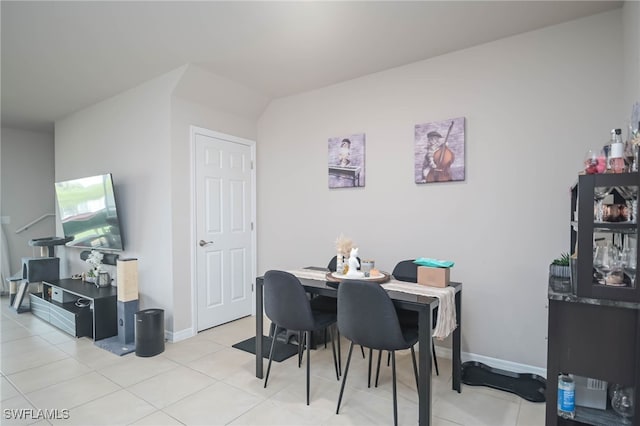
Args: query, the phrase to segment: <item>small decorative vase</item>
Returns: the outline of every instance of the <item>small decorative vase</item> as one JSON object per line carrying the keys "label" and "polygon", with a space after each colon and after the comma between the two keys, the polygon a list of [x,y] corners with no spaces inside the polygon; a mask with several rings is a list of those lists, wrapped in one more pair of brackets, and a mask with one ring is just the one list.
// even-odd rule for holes
{"label": "small decorative vase", "polygon": [[343,265],[344,259],[343,261],[343,256],[339,251],[337,254],[336,268],[336,272],[338,273],[342,273],[343,271]]}
{"label": "small decorative vase", "polygon": [[570,266],[568,265],[555,265],[551,264],[549,269],[550,275],[555,277],[564,278],[570,278]]}
{"label": "small decorative vase", "polygon": [[86,276],[84,281],[88,283],[96,284],[95,283],[96,276]]}
{"label": "small decorative vase", "polygon": [[634,392],[632,387],[619,387],[612,392],[611,405],[613,409],[621,418],[621,424],[632,424],[631,418],[633,417],[635,412],[634,401]]}
{"label": "small decorative vase", "polygon": [[107,287],[111,285],[111,279],[109,273],[104,271],[101,271],[96,278],[96,283],[95,281],[96,286],[101,287]]}

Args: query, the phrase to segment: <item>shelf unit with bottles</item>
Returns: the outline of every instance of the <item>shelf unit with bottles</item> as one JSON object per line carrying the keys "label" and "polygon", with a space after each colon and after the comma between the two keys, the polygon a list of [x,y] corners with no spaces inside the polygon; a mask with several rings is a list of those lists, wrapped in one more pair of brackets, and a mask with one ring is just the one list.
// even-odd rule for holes
{"label": "shelf unit with bottles", "polygon": [[[577,247],[577,273],[575,290],[578,297],[634,302],[640,302],[640,286],[636,285],[634,270],[639,260],[637,215],[638,211],[637,201],[640,188],[640,172],[631,173],[580,175],[577,185],[572,190],[572,214],[577,210],[577,223],[573,222],[571,229],[571,240],[572,248]],[[614,197],[614,203],[608,205],[603,202],[609,196]],[[605,252],[605,262],[599,253]]]}
{"label": "shelf unit with bottles", "polygon": [[[546,425],[567,424],[620,425],[625,424],[640,425],[640,414],[626,421],[611,408],[611,396],[607,394],[607,411],[576,406],[576,417],[570,421],[557,415],[557,398],[558,374],[565,373],[605,381],[609,386],[616,385],[635,389],[633,404],[636,410],[640,403],[640,288],[631,277],[635,274],[630,267],[638,264],[638,248],[637,201],[640,188],[640,173],[582,175],[571,189],[571,249],[577,256],[572,274],[572,291],[563,293],[555,290],[552,284],[549,288],[548,347],[547,370]],[[611,264],[606,265],[599,256],[599,247],[616,247],[616,257],[611,257]],[[621,268],[620,282],[607,283],[606,279],[617,266]]]}

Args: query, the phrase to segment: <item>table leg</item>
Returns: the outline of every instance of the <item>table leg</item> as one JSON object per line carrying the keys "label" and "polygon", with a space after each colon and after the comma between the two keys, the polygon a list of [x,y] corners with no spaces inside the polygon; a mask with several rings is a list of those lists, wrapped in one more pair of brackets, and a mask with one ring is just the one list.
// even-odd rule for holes
{"label": "table leg", "polygon": [[420,310],[418,319],[419,343],[419,358],[418,362],[419,376],[419,425],[430,425],[431,415],[431,405],[432,399],[431,390],[432,358],[431,360],[432,348],[431,328],[433,309],[431,305]]}
{"label": "table leg", "polygon": [[462,370],[461,363],[461,290],[455,293],[456,321],[457,326],[453,333],[452,344],[452,389],[461,392],[461,374]]}
{"label": "table leg", "polygon": [[[262,341],[263,331],[263,279],[259,277],[256,281],[256,304],[255,302],[256,311],[256,378],[263,379],[263,359],[262,355],[263,347]],[[277,338],[274,334],[273,339]]]}

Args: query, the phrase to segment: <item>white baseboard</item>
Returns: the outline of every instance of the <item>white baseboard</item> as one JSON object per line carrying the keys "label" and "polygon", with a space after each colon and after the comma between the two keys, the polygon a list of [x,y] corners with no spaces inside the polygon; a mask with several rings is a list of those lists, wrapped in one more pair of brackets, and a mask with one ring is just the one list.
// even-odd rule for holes
{"label": "white baseboard", "polygon": [[181,341],[189,338],[195,336],[195,334],[193,328],[189,328],[187,329],[181,330],[177,332],[172,332],[165,330],[165,337],[169,342],[173,342],[173,343]]}
{"label": "white baseboard", "polygon": [[[489,357],[472,353],[465,352],[461,352],[461,362],[474,361],[482,363],[490,367],[517,373],[524,373],[535,374],[546,378],[547,373],[546,368],[543,368],[514,362],[496,358]],[[450,359],[452,358],[452,351],[450,348],[442,347],[436,345],[436,356],[439,357]]]}
{"label": "white baseboard", "polygon": [[[524,373],[535,374],[546,378],[547,373],[545,368],[538,367],[486,356],[465,352],[461,352],[461,362],[472,361],[480,362],[490,367],[517,373]],[[196,335],[193,328],[188,328],[175,332],[165,331],[165,336],[167,340],[175,343],[187,339]],[[452,349],[436,345],[435,347],[436,357],[450,359],[452,358]]]}

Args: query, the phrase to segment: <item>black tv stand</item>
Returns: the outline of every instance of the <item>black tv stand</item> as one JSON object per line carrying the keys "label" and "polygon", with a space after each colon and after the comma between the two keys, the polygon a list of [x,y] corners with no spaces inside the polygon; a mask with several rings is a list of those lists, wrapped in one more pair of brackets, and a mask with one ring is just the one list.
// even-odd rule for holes
{"label": "black tv stand", "polygon": [[[92,337],[94,341],[117,335],[117,289],[111,286],[107,287],[97,288],[94,284],[72,279],[43,281],[43,290],[41,294],[29,294],[32,314],[76,337]],[[81,298],[90,300],[90,305],[85,307],[76,306],[76,301]]]}

